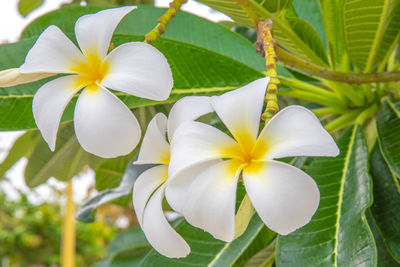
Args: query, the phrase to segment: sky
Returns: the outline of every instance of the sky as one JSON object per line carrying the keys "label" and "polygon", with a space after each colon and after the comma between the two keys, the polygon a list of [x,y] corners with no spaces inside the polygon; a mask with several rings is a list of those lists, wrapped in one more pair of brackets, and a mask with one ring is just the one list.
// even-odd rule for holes
{"label": "sky", "polygon": [[[17,6],[18,0],[0,0],[0,43],[5,42],[16,42],[24,27],[36,18],[46,13],[56,9],[64,3],[70,2],[72,0],[45,0],[44,4],[24,18],[18,12]],[[56,200],[56,196],[51,188],[54,187],[61,191],[65,189],[66,183],[60,182],[51,177],[46,183],[31,190],[25,184],[23,176],[23,171],[27,161],[23,158],[10,170],[6,173],[7,181],[0,181],[0,190],[5,191],[9,199],[18,199],[19,195],[15,188],[23,192],[27,192],[29,201],[39,204],[43,202]],[[182,10],[186,11],[216,22],[224,20],[231,20],[223,14],[213,10],[206,6],[192,0],[182,6]],[[74,200],[79,203],[83,201],[86,197],[88,188],[94,184],[94,175],[93,171],[89,170],[73,179],[74,187]],[[13,143],[23,132],[0,132],[0,162],[4,159]],[[157,7],[168,7],[170,0],[154,0]]]}

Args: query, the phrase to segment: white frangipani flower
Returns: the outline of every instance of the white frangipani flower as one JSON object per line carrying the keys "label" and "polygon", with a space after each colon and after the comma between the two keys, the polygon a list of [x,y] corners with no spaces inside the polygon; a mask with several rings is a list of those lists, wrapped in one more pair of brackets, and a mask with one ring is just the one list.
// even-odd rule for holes
{"label": "white frangipani flower", "polygon": [[82,147],[89,152],[102,157],[114,157],[130,153],[140,140],[141,132],[137,119],[123,102],[106,88],[153,100],[164,100],[168,98],[173,85],[172,73],[165,57],[153,46],[139,42],[126,43],[117,47],[107,54],[113,32],[123,17],[135,8],[128,6],[104,10],[94,14],[85,15],[78,19],[75,25],[75,32],[80,51],[59,28],[53,25],[48,27],[39,37],[35,44],[27,54],[25,62],[19,70],[22,74],[47,73],[59,73],[70,74],[51,81],[43,85],[36,93],[33,100],[33,112],[36,123],[44,138],[51,150],[55,149],[58,127],[64,110],[74,94],[83,89],[77,100],[74,113],[74,126],[77,138]]}
{"label": "white frangipani flower", "polygon": [[169,167],[170,178],[166,190],[166,198],[171,207],[182,214],[188,222],[211,233],[214,237],[229,242],[233,240],[235,229],[235,206],[237,183],[241,176],[249,198],[261,219],[271,229],[282,235],[288,234],[308,223],[318,207],[319,201],[319,190],[313,179],[301,170],[288,164],[272,159],[295,156],[338,156],[339,150],[333,139],[312,112],[300,106],[290,106],[282,110],[273,117],[259,134],[259,123],[262,110],[264,96],[269,78],[264,78],[255,81],[239,89],[211,98],[211,105],[232,135],[231,137],[219,130],[206,124],[194,121],[182,123],[176,131],[171,142],[171,159]]}
{"label": "white frangipani flower", "polygon": [[162,255],[173,258],[186,257],[190,252],[190,248],[183,238],[170,226],[164,215],[162,208],[162,202],[167,185],[168,175],[168,168],[170,153],[169,142],[179,124],[186,121],[194,120],[201,116],[212,111],[209,97],[186,97],[178,101],[171,110],[168,120],[164,114],[160,113],[156,114],[149,124],[142,142],[142,144],[137,161],[133,164],[160,164],[142,173],[138,178],[134,185],[133,192],[133,204],[139,223],[142,228],[149,243]]}

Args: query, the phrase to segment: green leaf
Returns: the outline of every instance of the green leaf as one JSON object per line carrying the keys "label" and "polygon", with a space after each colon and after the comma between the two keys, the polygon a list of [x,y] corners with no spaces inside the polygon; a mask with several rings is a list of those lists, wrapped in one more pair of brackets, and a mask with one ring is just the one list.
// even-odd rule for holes
{"label": "green leaf", "polygon": [[129,163],[131,163],[134,156],[137,152],[137,150],[135,150],[129,154],[125,156],[121,156],[119,157],[106,160],[99,165],[95,170],[96,190],[101,191],[107,189],[116,187],[119,185]]}
{"label": "green leaf", "polygon": [[54,177],[59,180],[66,181],[78,174],[88,165],[95,165],[104,160],[84,151],[79,144],[75,136],[72,123],[60,125],[57,140],[56,150],[52,153],[47,144],[43,139],[39,139],[39,141],[28,159],[28,163],[24,173],[26,184],[30,187],[34,187],[44,182],[50,177]]}
{"label": "green leaf", "polygon": [[[331,62],[334,69],[342,69],[346,67],[342,62],[346,52],[345,47],[344,33],[343,24],[343,17],[337,15],[342,13],[343,4],[344,0],[320,0],[321,7],[325,33]],[[339,66],[336,66],[336,63],[339,63]]]}
{"label": "green leaf", "polygon": [[[202,230],[193,227],[183,220],[174,227],[177,231],[188,243],[191,248],[191,253],[186,258],[178,259],[172,259],[164,257],[159,254],[154,250],[150,251],[143,260],[140,266],[161,266],[166,267],[171,266],[230,266],[238,264],[238,267],[271,242],[275,234],[267,229],[261,220],[258,216],[254,216],[250,223],[248,228],[244,234],[230,243],[226,243],[215,239],[210,235]],[[249,251],[255,241],[257,246]],[[246,259],[240,257],[246,253]]]}
{"label": "green leaf", "polygon": [[[238,34],[234,33],[224,26],[204,19],[191,14],[180,11],[170,23],[165,33],[162,35],[162,39],[166,39],[186,43],[212,51],[230,58],[242,63],[261,72],[265,72],[265,60],[256,53],[253,44]],[[76,20],[81,16],[85,14],[97,12],[108,7],[96,7],[88,6],[84,7],[74,6],[68,6],[47,14],[37,19],[25,28],[22,34],[22,38],[36,37],[46,28],[51,24],[58,26],[64,32],[74,36],[74,25]],[[144,40],[144,35],[153,29],[157,22],[158,18],[166,12],[166,9],[147,6],[140,6],[125,17],[117,27],[115,34],[130,35],[135,35],[140,36],[139,42]]]}
{"label": "green leaf", "polygon": [[19,0],[18,5],[18,10],[20,14],[24,17],[25,17],[34,10],[41,6],[43,4],[44,0]]}
{"label": "green leaf", "polygon": [[293,0],[293,6],[299,18],[306,20],[317,32],[325,44],[325,35],[322,15],[319,0]]}
{"label": "green leaf", "polygon": [[344,0],[343,13],[344,31],[347,50],[351,59],[358,67],[366,72],[371,72],[377,62],[385,62],[388,56],[395,47],[395,43],[400,35],[400,1],[396,0]]}
{"label": "green leaf", "polygon": [[107,257],[111,259],[117,258],[137,258],[144,255],[151,249],[151,245],[148,243],[146,238],[140,227],[134,227],[118,234],[117,234],[109,244]]}
{"label": "green leaf", "polygon": [[272,243],[265,248],[261,250],[251,258],[250,259],[244,266],[245,267],[270,267],[274,264],[275,260],[275,248],[276,244],[275,239]]}
{"label": "green leaf", "polygon": [[[294,9],[290,0],[278,1],[250,0],[249,2],[252,4],[253,8],[260,19],[273,18],[274,20],[274,37],[280,45],[292,53],[307,60],[309,60],[320,65],[327,65],[327,58],[324,45],[320,37],[314,28],[306,21],[298,17]],[[254,27],[251,21],[236,1],[226,0],[201,0],[199,1],[215,9],[224,13],[237,22],[250,27]]]}
{"label": "green leaf", "polygon": [[370,209],[369,208],[366,212],[366,217],[368,221],[368,223],[374,236],[375,241],[377,249],[377,257],[378,259],[377,266],[388,267],[398,267],[399,263],[394,260],[390,253],[389,253],[385,244],[382,236],[371,213]]}
{"label": "green leaf", "polygon": [[41,138],[39,131],[28,131],[18,138],[13,145],[9,151],[6,157],[0,165],[0,180],[4,178],[6,172],[18,161],[23,157],[30,157],[36,144]]}
{"label": "green leaf", "polygon": [[386,99],[382,104],[381,108],[377,115],[377,125],[378,139],[381,150],[384,157],[391,169],[395,172],[397,176],[400,176],[400,138],[399,140],[400,132],[400,100],[394,100]]}
{"label": "green leaf", "polygon": [[[195,24],[190,22],[193,20],[198,24],[195,28],[189,28],[170,37],[158,40],[155,45],[167,58],[172,70],[174,79],[174,86],[170,98],[165,101],[154,101],[128,95],[120,92],[115,93],[131,108],[173,102],[187,95],[216,95],[239,87],[263,76],[261,70],[265,65],[259,63],[263,60],[254,53],[254,49],[251,43],[239,35],[232,32],[220,25],[209,22],[191,15],[185,14],[186,19],[181,21],[185,26]],[[0,88],[0,113],[5,115],[0,117],[0,130],[14,130],[35,128],[31,110],[32,97],[40,86],[48,80],[7,88]],[[8,44],[0,46],[0,69],[17,67],[24,62],[24,57],[38,36],[28,37],[26,33],[25,38],[15,44]],[[54,24],[62,24],[65,32],[74,40],[72,15],[77,16],[73,11],[94,12],[93,8],[69,7],[56,12],[55,17],[48,15],[28,28],[26,32],[33,34],[39,32],[48,25],[52,23],[52,19],[57,19]],[[132,33],[138,28],[127,26],[139,24],[144,27],[154,27],[155,19],[138,15],[139,21],[135,21],[135,14],[140,14],[135,11],[126,18],[134,18],[129,24],[122,23],[112,41],[116,46],[126,42],[143,40],[142,30],[136,34]],[[64,115],[63,121],[72,121],[73,103]],[[197,42],[205,47],[192,45]],[[170,38],[174,36],[181,36],[176,40]],[[148,7],[145,11],[156,9]],[[242,63],[249,62],[250,67]],[[169,30],[174,28],[171,23]],[[129,32],[123,30],[129,28]],[[180,26],[178,30],[184,29]],[[206,45],[207,40],[210,44]]]}
{"label": "green leaf", "polygon": [[118,187],[104,190],[100,192],[95,196],[84,203],[80,209],[77,212],[76,216],[77,220],[84,222],[93,222],[96,209],[100,206],[104,204],[127,196],[131,196],[132,192],[133,185],[136,180],[142,172],[155,165],[136,165],[130,164],[127,168]]}
{"label": "green leaf", "polygon": [[400,183],[399,179],[387,165],[382,155],[378,146],[374,146],[370,160],[371,164],[371,172],[373,180],[373,185],[374,202],[370,209],[378,230],[383,241],[394,258],[400,263]]}
{"label": "green leaf", "polygon": [[289,235],[278,237],[277,254],[277,266],[376,266],[376,250],[374,240],[365,218],[364,211],[371,203],[371,182],[368,172],[368,154],[366,144],[359,126],[354,126],[341,137],[337,142],[341,152],[337,158],[315,158],[308,168],[307,173],[316,180],[320,191],[320,204],[318,209],[309,224]]}

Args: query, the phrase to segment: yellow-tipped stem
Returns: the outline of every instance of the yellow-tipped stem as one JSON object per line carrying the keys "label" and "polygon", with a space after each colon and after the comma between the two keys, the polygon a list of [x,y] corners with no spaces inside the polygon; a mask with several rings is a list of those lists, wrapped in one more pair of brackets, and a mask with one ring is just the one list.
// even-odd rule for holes
{"label": "yellow-tipped stem", "polygon": [[62,267],[75,267],[75,205],[73,199],[73,187],[72,180],[68,180],[67,192],[66,208],[64,217],[63,228],[62,248],[61,263]]}
{"label": "yellow-tipped stem", "polygon": [[175,0],[171,2],[170,1],[169,8],[165,14],[164,14],[158,19],[158,23],[154,29],[145,35],[145,43],[152,44],[158,39],[161,37],[161,36],[165,31],[170,21],[176,14],[179,9],[183,3],[187,2],[187,0]]}

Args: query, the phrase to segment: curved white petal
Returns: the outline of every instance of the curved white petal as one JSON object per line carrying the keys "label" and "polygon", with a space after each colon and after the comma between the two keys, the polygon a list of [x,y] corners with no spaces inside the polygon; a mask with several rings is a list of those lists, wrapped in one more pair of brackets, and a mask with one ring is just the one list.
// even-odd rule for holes
{"label": "curved white petal", "polygon": [[233,160],[228,160],[216,164],[204,170],[191,184],[187,190],[185,202],[184,206],[182,210],[182,214],[189,223],[208,232],[216,238],[228,242],[233,240],[235,229],[235,211],[236,193],[238,178],[240,170]]}
{"label": "curved white petal", "polygon": [[140,42],[126,43],[112,50],[105,60],[106,64],[109,66],[109,70],[102,82],[103,85],[109,88],[127,93],[136,96],[156,100],[165,100],[169,97],[173,84],[172,74],[168,63],[164,55],[153,46]]}
{"label": "curved white petal", "polygon": [[8,69],[1,71],[0,72],[0,87],[9,87],[21,84],[24,84],[32,82],[46,78],[54,75],[56,74],[50,73],[21,73],[19,68],[11,68],[13,69]]}
{"label": "curved white petal", "polygon": [[146,206],[151,196],[158,187],[165,182],[168,177],[168,167],[165,165],[158,165],[147,170],[142,173],[137,179],[134,185],[133,190],[133,204],[138,221],[140,225],[142,225],[143,219],[143,214]]}
{"label": "curved white petal", "polygon": [[235,154],[235,152],[240,150],[239,145],[230,137],[214,127],[198,122],[190,121],[181,124],[175,132],[170,146],[171,158],[169,168],[169,174],[171,178],[179,171],[191,165],[211,160],[226,158],[232,158]]}
{"label": "curved white petal", "polygon": [[162,185],[151,197],[147,204],[144,212],[142,229],[145,234],[148,241],[159,253],[167,257],[176,258],[186,257],[190,252],[190,248],[183,238],[170,226],[164,215],[162,208],[162,202],[164,195],[165,185]]}
{"label": "curved white petal", "polygon": [[168,164],[170,156],[170,150],[168,142],[166,140],[167,123],[167,119],[165,115],[161,113],[157,113],[154,117],[149,123],[145,134],[143,139],[137,161],[133,164]]}
{"label": "curved white petal", "polygon": [[186,196],[187,190],[193,181],[206,169],[222,161],[223,160],[212,160],[205,162],[201,163],[190,166],[180,171],[174,176],[170,176],[167,181],[167,185],[165,193],[166,194],[166,198],[168,202],[172,209],[178,212],[182,213],[182,209],[185,203]]}
{"label": "curved white petal", "polygon": [[72,42],[58,27],[51,25],[43,31],[32,48],[29,51],[26,57],[25,62],[20,69],[21,73],[34,73],[38,72],[55,73],[72,73],[71,68],[78,62],[85,62],[86,60],[79,50]]}
{"label": "curved white petal", "polygon": [[101,59],[105,57],[107,53],[113,33],[123,17],[137,7],[131,6],[126,6],[117,8],[107,9],[94,14],[88,14],[83,16],[78,19],[75,25],[75,30],[76,38],[81,49],[86,57],[97,56]]}
{"label": "curved white petal", "polygon": [[75,93],[82,88],[82,84],[79,83],[79,79],[77,75],[70,75],[61,77],[44,84],[36,93],[33,98],[32,110],[35,121],[44,139],[48,144],[51,150],[54,151],[56,143],[56,138],[59,125],[62,115],[67,105]]}
{"label": "curved white petal", "polygon": [[139,141],[141,136],[141,130],[138,122],[133,114],[122,101],[106,89],[100,88],[86,88],[79,97],[75,107],[74,120],[74,126],[77,138],[82,147],[87,151],[101,157],[108,158],[129,154],[135,148]]}
{"label": "curved white petal", "polygon": [[265,153],[258,153],[259,155],[263,154],[262,158],[267,159],[297,156],[338,156],[339,150],[332,136],[325,130],[316,116],[309,110],[301,106],[294,105],[284,108],[274,116],[262,131],[257,142],[257,149],[262,150],[263,146]]}
{"label": "curved white petal", "polygon": [[210,97],[204,96],[188,96],[183,98],[176,102],[170,111],[168,119],[168,136],[170,141],[174,133],[178,126],[184,122],[187,121],[195,120],[201,116],[213,111],[210,100]]}
{"label": "curved white petal", "polygon": [[213,107],[220,118],[238,142],[243,145],[253,145],[257,137],[260,122],[260,118],[264,101],[264,97],[269,80],[269,77],[256,80],[238,89],[231,91],[220,96],[213,96],[211,99]]}
{"label": "curved white petal", "polygon": [[288,164],[276,161],[266,161],[264,162],[259,162],[260,165],[252,169],[246,168],[243,171],[243,180],[248,195],[255,209],[265,224],[271,229],[282,235],[286,235],[307,224],[317,209],[319,204],[319,190],[314,180],[303,171]]}

